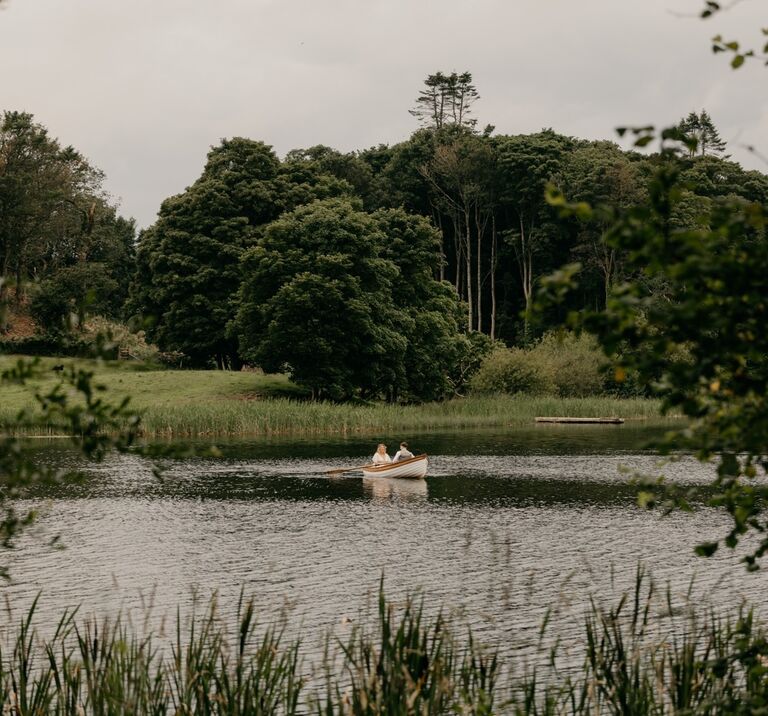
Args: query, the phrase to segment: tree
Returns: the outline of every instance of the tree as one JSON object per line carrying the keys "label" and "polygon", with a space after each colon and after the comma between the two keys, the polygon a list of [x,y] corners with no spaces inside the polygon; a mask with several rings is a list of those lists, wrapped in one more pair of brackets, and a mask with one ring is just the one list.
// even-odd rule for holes
{"label": "tree", "polygon": [[77,327],[82,330],[87,315],[98,315],[115,318],[121,308],[118,283],[110,277],[109,267],[101,263],[92,262],[78,264],[61,270],[39,285],[30,303],[30,313],[46,333],[55,334],[67,331],[70,326],[70,317],[75,316]]}
{"label": "tree", "polygon": [[453,72],[447,75],[439,72],[428,76],[424,83],[425,89],[420,92],[416,102],[416,107],[408,112],[420,120],[423,126],[440,130],[449,125],[474,129],[477,120],[469,117],[474,103],[480,97],[472,81],[472,75],[468,71],[460,74]]}
{"label": "tree", "polygon": [[573,141],[550,130],[545,130],[537,134],[512,137],[498,137],[494,142],[498,165],[498,180],[501,184],[499,200],[500,208],[506,215],[509,228],[506,235],[517,265],[524,302],[524,339],[529,340],[530,317],[534,294],[534,286],[538,275],[536,260],[556,235],[555,214],[547,204],[544,193],[545,186],[560,172],[566,151],[573,145]]}
{"label": "tree", "polygon": [[692,112],[678,124],[678,129],[685,135],[695,141],[695,145],[692,144],[689,150],[691,156],[723,155],[728,145],[721,138],[719,133],[707,111],[703,109],[700,113]]}
{"label": "tree", "polygon": [[366,398],[393,394],[404,378],[403,358],[408,344],[403,332],[408,329],[409,317],[396,309],[392,297],[392,286],[398,271],[394,263],[381,256],[384,237],[374,219],[350,200],[335,199],[315,202],[287,213],[266,227],[260,240],[244,257],[244,278],[240,294],[240,306],[235,327],[243,357],[269,371],[289,370],[293,380],[310,388],[316,398],[346,399],[357,396]]}
{"label": "tree", "polygon": [[[454,286],[456,291],[468,303],[467,330],[482,330],[483,241],[490,223],[493,206],[491,183],[493,167],[493,159],[487,139],[478,137],[465,131],[439,136],[432,158],[419,169],[431,189],[433,204],[440,218],[445,217],[446,224],[440,223],[444,235],[451,237],[454,250]],[[444,255],[446,242],[439,248]]]}
{"label": "tree", "polygon": [[121,218],[103,190],[104,175],[92,166],[72,147],[63,148],[27,113],[5,112],[0,125],[0,298],[5,297],[9,278],[14,278],[17,311],[30,293],[34,298],[33,309],[40,325],[45,331],[60,331],[64,326],[64,317],[86,309],[114,317],[121,315],[133,269],[135,231],[133,221]]}
{"label": "tree", "polygon": [[370,165],[355,153],[343,153],[323,145],[317,145],[306,149],[296,149],[287,153],[282,169],[286,172],[302,170],[311,172],[318,177],[323,177],[325,181],[336,180],[335,191],[329,192],[324,196],[318,194],[315,198],[324,198],[346,194],[354,195],[360,198],[367,209],[373,209],[378,199],[374,185],[374,176]]}
{"label": "tree", "polygon": [[236,300],[241,278],[241,258],[244,251],[255,242],[258,231],[285,211],[317,199],[343,195],[352,192],[349,183],[323,172],[313,163],[294,160],[281,164],[269,145],[253,140],[234,137],[211,150],[201,177],[183,193],[164,202],[155,225],[141,235],[138,248],[136,277],[131,292],[130,310],[149,320],[147,335],[163,349],[184,352],[194,365],[205,366],[212,362],[220,367],[235,366],[239,363],[236,338],[226,328],[237,312]]}
{"label": "tree", "polygon": [[[253,228],[278,213],[271,183],[277,175],[278,160],[267,146],[244,140],[228,140],[212,151],[202,177],[182,194],[163,201],[157,223],[139,238],[139,268],[132,290],[132,308],[148,321],[147,335],[164,350],[184,352],[194,365],[205,366],[212,360],[221,368],[237,361],[236,343],[226,335],[226,325],[233,315],[232,301],[240,282],[240,258],[251,237]],[[227,156],[232,162],[232,169],[228,168]]]}
{"label": "tree", "polygon": [[[665,149],[649,188],[649,201],[622,211],[606,234],[606,244],[625,253],[630,272],[644,279],[628,281],[614,288],[605,310],[571,317],[597,335],[607,355],[616,357],[615,376],[620,382],[633,373],[663,400],[664,411],[680,411],[692,421],[689,426],[670,435],[661,446],[664,450],[692,449],[702,461],[717,460],[717,476],[704,499],[709,505],[726,508],[734,523],[725,538],[699,545],[698,554],[711,555],[721,542],[732,549],[748,531],[754,530],[760,538],[744,559],[749,569],[757,568],[757,560],[768,551],[768,519],[763,511],[768,488],[755,480],[759,470],[766,473],[765,436],[768,431],[768,347],[764,327],[768,314],[768,262],[767,219],[764,205],[732,197],[709,200],[699,206],[704,215],[693,225],[680,224],[674,218],[686,196],[682,175],[685,168],[672,149]],[[669,510],[677,506],[688,509],[698,490],[675,491],[653,483],[639,496],[643,505],[663,502]],[[561,295],[564,286],[573,286],[574,266],[545,282],[545,296]],[[569,212],[586,208],[567,205],[561,197],[552,201]],[[646,290],[649,282],[665,285],[664,294]]]}
{"label": "tree", "polygon": [[102,188],[103,174],[94,168],[72,147],[62,148],[29,113],[5,112],[0,123],[0,276],[15,278],[17,302],[22,298],[24,280],[44,276],[56,267],[83,260],[95,226],[103,214],[114,214],[114,208],[109,206]]}
{"label": "tree", "polygon": [[392,297],[395,308],[407,317],[399,328],[408,341],[404,359],[404,383],[396,386],[391,398],[405,400],[439,400],[460,392],[467,379],[457,373],[458,368],[476,349],[461,328],[466,319],[466,306],[462,304],[448,282],[435,280],[436,266],[439,261],[440,233],[424,218],[411,215],[400,209],[377,211],[373,216],[384,238],[382,257],[392,262],[399,269],[392,286]]}
{"label": "tree", "polygon": [[[625,209],[640,203],[646,195],[640,162],[623,151],[615,144],[606,142],[595,142],[576,148],[568,154],[555,181],[572,202],[585,202],[594,207]],[[594,211],[588,220],[576,219],[577,242],[573,249],[574,255],[585,261],[586,265],[598,272],[603,286],[603,306],[607,302],[614,284],[621,276],[623,256],[617,249],[605,243],[605,233],[615,218],[613,211]]]}

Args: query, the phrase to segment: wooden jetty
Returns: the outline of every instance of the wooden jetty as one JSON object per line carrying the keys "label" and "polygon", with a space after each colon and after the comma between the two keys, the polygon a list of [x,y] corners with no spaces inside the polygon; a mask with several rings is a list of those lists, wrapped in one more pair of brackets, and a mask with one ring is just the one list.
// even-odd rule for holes
{"label": "wooden jetty", "polygon": [[625,419],[617,417],[535,417],[535,423],[555,423],[578,424],[623,424]]}

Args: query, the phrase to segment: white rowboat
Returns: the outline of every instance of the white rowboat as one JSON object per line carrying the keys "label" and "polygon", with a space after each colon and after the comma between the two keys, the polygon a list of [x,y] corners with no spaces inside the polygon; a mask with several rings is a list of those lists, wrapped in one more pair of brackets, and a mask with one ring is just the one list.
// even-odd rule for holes
{"label": "white rowboat", "polygon": [[364,477],[375,477],[402,478],[417,479],[426,477],[428,466],[428,456],[425,454],[394,463],[390,463],[378,466],[367,466],[362,468]]}

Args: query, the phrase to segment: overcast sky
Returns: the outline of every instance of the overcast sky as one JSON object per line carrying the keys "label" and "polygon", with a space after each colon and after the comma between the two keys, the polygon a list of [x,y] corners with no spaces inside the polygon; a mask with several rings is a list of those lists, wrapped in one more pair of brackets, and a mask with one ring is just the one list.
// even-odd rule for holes
{"label": "overcast sky", "polygon": [[709,39],[717,32],[759,44],[759,28],[768,24],[765,0],[748,0],[708,23],[694,18],[704,0],[216,0],[8,0],[0,14],[0,108],[30,111],[64,144],[73,144],[108,175],[107,188],[141,227],[152,223],[163,198],[183,190],[200,174],[208,148],[225,136],[243,135],[270,143],[282,157],[289,149],[323,143],[345,151],[404,140],[418,125],[408,113],[426,75],[435,71],[471,71],[481,96],[474,109],[480,125],[495,124],[498,133],[525,133],[547,127],[584,138],[614,138],[617,124],[671,123],[690,111],[706,107],[730,144],[733,156],[752,168],[767,168],[735,144],[752,144],[768,152],[768,71],[756,63],[733,73],[722,56],[712,56]]}

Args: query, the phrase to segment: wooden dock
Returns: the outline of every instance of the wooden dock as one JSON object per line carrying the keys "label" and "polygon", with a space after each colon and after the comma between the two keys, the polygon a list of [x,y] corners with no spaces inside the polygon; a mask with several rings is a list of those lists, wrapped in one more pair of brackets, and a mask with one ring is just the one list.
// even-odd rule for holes
{"label": "wooden dock", "polygon": [[624,424],[624,419],[617,417],[535,417],[535,423],[554,423],[577,424]]}

